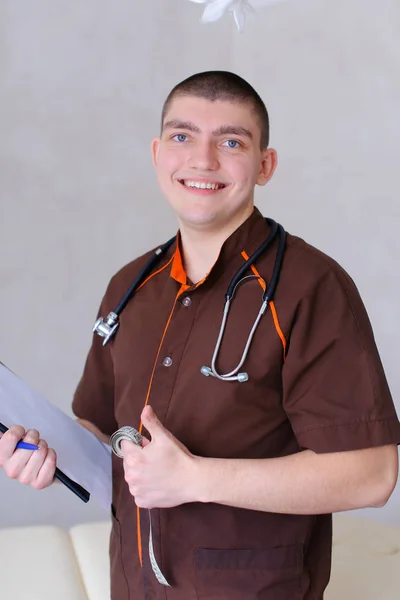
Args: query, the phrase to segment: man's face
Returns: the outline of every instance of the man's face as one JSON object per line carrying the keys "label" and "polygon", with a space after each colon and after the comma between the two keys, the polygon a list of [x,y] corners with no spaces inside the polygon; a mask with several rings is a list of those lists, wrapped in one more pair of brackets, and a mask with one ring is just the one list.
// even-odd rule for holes
{"label": "man's face", "polygon": [[216,229],[245,220],[253,211],[254,185],[264,185],[271,177],[276,165],[276,152],[272,149],[260,151],[260,126],[256,115],[250,104],[222,101],[211,101],[193,96],[177,96],[173,100],[165,117],[161,137],[154,140],[152,146],[153,159],[160,188],[176,213],[181,225],[204,230]]}

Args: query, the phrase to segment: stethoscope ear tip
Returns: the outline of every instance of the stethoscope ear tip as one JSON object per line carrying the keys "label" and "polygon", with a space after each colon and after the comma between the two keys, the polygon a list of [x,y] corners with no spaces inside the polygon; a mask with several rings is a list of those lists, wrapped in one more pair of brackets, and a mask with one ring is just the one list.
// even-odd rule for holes
{"label": "stethoscope ear tip", "polygon": [[211,375],[213,375],[212,370],[209,368],[211,367],[203,366],[200,371],[201,373],[202,374],[207,377]]}
{"label": "stethoscope ear tip", "polygon": [[242,372],[232,376],[226,375],[218,375],[211,367],[203,366],[200,371],[205,377],[212,376],[224,381],[237,381],[240,383],[247,381],[249,378],[248,372]]}

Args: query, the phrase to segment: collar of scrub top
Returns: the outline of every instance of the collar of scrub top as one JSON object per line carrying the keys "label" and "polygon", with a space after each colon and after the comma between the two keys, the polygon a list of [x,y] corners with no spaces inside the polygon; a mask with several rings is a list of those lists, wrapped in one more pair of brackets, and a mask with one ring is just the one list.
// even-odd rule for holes
{"label": "collar of scrub top", "polygon": [[[282,226],[271,219],[265,218],[270,227],[268,236],[255,252],[248,258],[232,279],[225,295],[225,303],[220,331],[216,344],[211,363],[211,367],[203,366],[200,370],[203,375],[211,376],[224,381],[233,381],[244,382],[248,380],[248,373],[239,371],[247,357],[251,343],[258,325],[274,296],[282,266],[286,240],[286,235]],[[216,364],[225,329],[230,306],[237,288],[241,284],[246,280],[255,276],[244,276],[244,274],[272,243],[277,235],[279,238],[278,247],[271,280],[267,287],[264,280],[265,288],[262,297],[262,304],[249,335],[239,363],[233,370],[225,374],[220,374],[217,370]],[[175,236],[156,249],[150,258],[142,268],[114,311],[110,312],[105,320],[101,317],[96,321],[92,331],[104,338],[103,347],[114,336],[119,326],[119,317],[129,301],[151,271],[154,266],[178,238]]]}

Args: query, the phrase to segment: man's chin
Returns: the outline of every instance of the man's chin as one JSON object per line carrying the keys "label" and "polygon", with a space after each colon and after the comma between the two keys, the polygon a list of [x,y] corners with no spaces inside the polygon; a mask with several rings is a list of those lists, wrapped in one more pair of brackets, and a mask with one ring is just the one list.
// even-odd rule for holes
{"label": "man's chin", "polygon": [[216,214],[198,214],[200,213],[192,214],[185,213],[178,216],[180,223],[185,227],[201,230],[205,230],[213,226],[213,224],[217,223],[218,219]]}

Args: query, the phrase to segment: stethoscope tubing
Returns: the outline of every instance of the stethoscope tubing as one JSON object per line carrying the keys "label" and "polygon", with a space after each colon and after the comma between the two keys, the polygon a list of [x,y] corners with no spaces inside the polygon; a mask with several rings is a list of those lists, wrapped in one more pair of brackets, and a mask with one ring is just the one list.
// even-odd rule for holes
{"label": "stethoscope tubing", "polygon": [[256,319],[254,322],[246,343],[241,359],[237,367],[228,373],[222,375],[217,372],[216,363],[218,355],[225,329],[230,306],[230,300],[227,300],[225,304],[222,323],[213,355],[211,363],[211,374],[219,379],[232,381],[237,380],[235,376],[239,371],[245,361],[254,335],[259,323],[267,308],[267,302],[263,300],[263,302]]}
{"label": "stethoscope tubing", "polygon": [[244,274],[248,269],[259,257],[268,247],[272,243],[275,238],[276,234],[278,230],[278,225],[276,222],[269,219],[266,219],[271,226],[271,230],[265,240],[253,254],[251,255],[237,272],[231,281],[228,287],[225,297],[231,299],[234,293],[234,291],[238,283],[242,278]]}
{"label": "stethoscope tubing", "polygon": [[[272,300],[277,286],[282,266],[286,240],[286,234],[282,226],[273,221],[269,221],[271,225],[271,231],[264,242],[249,258],[239,270],[232,280],[228,288],[225,298],[226,299],[224,308],[222,321],[216,344],[212,358],[210,369],[205,368],[208,374],[218,379],[226,381],[234,381],[238,379],[237,376],[246,359],[256,330],[262,317],[267,310],[269,304]],[[238,365],[230,372],[223,374],[218,372],[216,364],[225,329],[231,303],[238,285],[249,277],[241,277],[246,271],[267,248],[274,240],[277,234],[279,238],[277,253],[270,283],[266,288],[262,298],[263,302],[251,329],[245,347]],[[248,380],[248,373],[242,373],[242,381]]]}
{"label": "stethoscope tubing", "polygon": [[163,254],[165,254],[170,247],[176,240],[176,236],[175,236],[169,240],[158,248],[147,262],[142,268],[139,272],[137,276],[121,300],[117,307],[113,312],[118,317],[124,309],[129,301],[136,290],[141,284],[146,276],[152,269],[155,263],[160,259]]}
{"label": "stethoscope tubing", "polygon": [[270,283],[263,296],[263,300],[267,300],[268,303],[272,301],[279,279],[280,274],[281,272],[286,243],[286,233],[282,226],[279,223],[277,226],[278,230],[279,240],[277,254]]}

